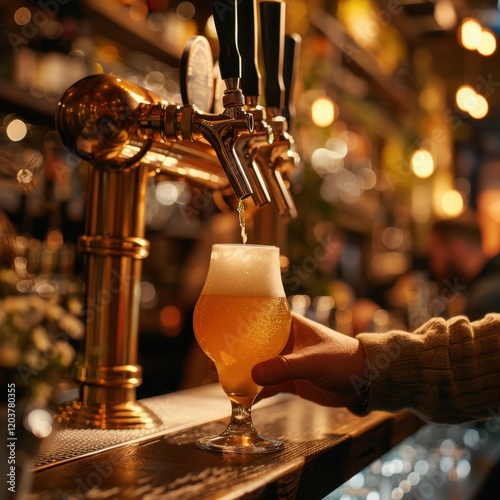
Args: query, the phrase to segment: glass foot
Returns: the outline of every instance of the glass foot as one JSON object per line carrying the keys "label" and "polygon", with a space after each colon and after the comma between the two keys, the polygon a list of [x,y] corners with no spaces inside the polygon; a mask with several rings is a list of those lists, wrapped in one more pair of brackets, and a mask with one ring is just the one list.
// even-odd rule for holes
{"label": "glass foot", "polygon": [[255,454],[275,452],[282,450],[284,447],[284,443],[278,440],[261,436],[256,433],[246,434],[237,434],[225,432],[218,436],[201,438],[197,442],[197,446],[202,449],[210,451],[214,451],[224,453],[247,454]]}

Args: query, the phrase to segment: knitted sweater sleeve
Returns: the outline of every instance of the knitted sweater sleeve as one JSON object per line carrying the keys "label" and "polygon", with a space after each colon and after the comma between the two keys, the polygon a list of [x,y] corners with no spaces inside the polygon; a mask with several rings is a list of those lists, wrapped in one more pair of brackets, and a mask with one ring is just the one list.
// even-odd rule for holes
{"label": "knitted sweater sleeve", "polygon": [[453,423],[490,418],[500,418],[500,314],[489,314],[479,321],[471,322],[463,315],[446,321],[437,317],[428,321],[413,333],[398,331],[383,333],[362,333],[357,336],[365,350],[369,383],[368,411],[373,410],[396,411],[406,408],[413,410],[425,418],[434,422]]}

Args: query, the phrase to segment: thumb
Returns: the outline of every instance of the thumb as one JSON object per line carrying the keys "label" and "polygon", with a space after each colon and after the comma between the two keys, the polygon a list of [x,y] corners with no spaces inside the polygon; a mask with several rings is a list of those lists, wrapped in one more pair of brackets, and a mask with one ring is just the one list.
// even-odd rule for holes
{"label": "thumb", "polygon": [[292,380],[297,378],[294,368],[294,360],[292,356],[277,356],[277,357],[264,361],[255,365],[252,369],[252,377],[255,383],[262,386],[271,385],[278,385]]}

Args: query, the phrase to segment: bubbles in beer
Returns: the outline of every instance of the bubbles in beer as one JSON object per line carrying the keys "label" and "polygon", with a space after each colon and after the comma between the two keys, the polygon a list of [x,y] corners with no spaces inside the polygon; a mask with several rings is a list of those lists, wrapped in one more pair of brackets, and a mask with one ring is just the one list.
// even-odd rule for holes
{"label": "bubbles in beer", "polygon": [[244,213],[244,204],[242,199],[241,198],[238,202],[237,212],[238,211],[239,222],[241,230],[241,235],[243,243],[244,244],[246,244],[248,239],[246,231],[246,223]]}

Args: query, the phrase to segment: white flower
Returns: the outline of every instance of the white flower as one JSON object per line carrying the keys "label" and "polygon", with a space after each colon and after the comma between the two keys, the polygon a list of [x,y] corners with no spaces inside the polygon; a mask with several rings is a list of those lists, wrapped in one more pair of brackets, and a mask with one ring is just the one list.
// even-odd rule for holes
{"label": "white flower", "polygon": [[13,313],[11,314],[18,313],[25,313],[29,310],[29,306],[25,298],[21,296],[10,296],[5,298],[3,302],[3,308],[6,314]]}
{"label": "white flower", "polygon": [[70,300],[69,298],[67,305],[69,312],[78,317],[82,314],[83,310],[82,303],[81,301],[75,298],[71,298]]}
{"label": "white flower", "polygon": [[35,346],[38,351],[43,352],[47,351],[51,347],[51,342],[44,327],[40,326],[36,326],[32,332],[32,339]]}
{"label": "white flower", "polygon": [[58,340],[56,343],[56,347],[59,352],[61,358],[60,359],[62,365],[66,367],[70,366],[75,356],[75,352],[71,345],[64,341]]}
{"label": "white flower", "polygon": [[35,294],[30,294],[26,299],[30,307],[35,310],[41,312],[45,313],[48,305],[48,301]]}
{"label": "white flower", "polygon": [[29,368],[38,373],[45,369],[48,364],[47,360],[38,352],[33,349],[26,354],[24,359]]}
{"label": "white flower", "polygon": [[59,306],[54,304],[50,304],[47,308],[46,313],[46,317],[50,320],[58,321],[61,318],[64,313],[64,309]]}
{"label": "white flower", "polygon": [[73,338],[78,340],[82,338],[84,333],[84,326],[82,322],[77,318],[67,313],[62,315],[62,316],[59,320],[59,325],[62,330],[67,333]]}

